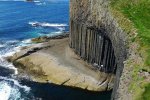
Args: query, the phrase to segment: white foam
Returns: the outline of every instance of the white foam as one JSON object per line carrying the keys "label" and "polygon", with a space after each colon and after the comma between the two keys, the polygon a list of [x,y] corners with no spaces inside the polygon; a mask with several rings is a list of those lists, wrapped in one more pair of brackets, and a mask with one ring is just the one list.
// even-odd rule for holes
{"label": "white foam", "polygon": [[4,82],[0,82],[0,100],[8,100],[10,96],[11,91],[11,87],[6,83]]}
{"label": "white foam", "polygon": [[15,85],[21,88],[22,88],[27,92],[28,92],[32,89],[31,88],[26,86],[27,85],[21,85],[17,80],[13,79],[8,79],[10,78],[0,76],[0,79],[4,79],[2,80],[13,82],[14,84]]}
{"label": "white foam", "polygon": [[65,31],[65,27],[59,27],[57,28],[61,31]]}
{"label": "white foam", "polygon": [[27,1],[25,0],[11,0],[14,1]]}
{"label": "white foam", "polygon": [[11,56],[17,52],[19,52],[21,48],[20,46],[13,48],[11,51],[7,52],[3,55],[1,56],[6,57]]}
{"label": "white foam", "polygon": [[21,91],[20,93],[19,88],[17,88],[13,87],[12,89],[11,87],[11,93],[9,99],[10,100],[25,100],[21,98]]}
{"label": "white foam", "polygon": [[23,89],[25,91],[23,92],[29,93],[31,89],[29,89],[31,88],[24,85],[21,85],[18,81],[13,79],[9,79],[6,77],[2,77],[0,76],[1,81],[0,82],[0,100],[25,100],[21,98],[21,94],[20,89]]}
{"label": "white foam", "polygon": [[7,67],[14,70],[14,74],[17,75],[18,73],[18,69],[10,63],[11,64],[7,65]]}
{"label": "white foam", "polygon": [[45,34],[41,33],[37,33],[39,37],[40,36],[45,36]]}
{"label": "white foam", "polygon": [[7,62],[4,58],[0,56],[0,65],[6,67],[4,68],[8,68],[14,70],[14,74],[17,75],[18,73],[18,71],[16,67],[12,65],[14,64]]}
{"label": "white foam", "polygon": [[62,27],[69,26],[67,24],[63,24],[53,23],[49,23],[43,22],[43,23],[35,21],[33,22],[31,22],[27,23],[35,27],[36,26],[51,27]]}
{"label": "white foam", "polygon": [[35,0],[37,1],[33,1],[33,2],[38,3],[42,1]]}
{"label": "white foam", "polygon": [[[12,65],[14,64],[8,62],[8,60],[7,62],[5,58],[13,55],[17,52],[20,52],[22,46],[27,46],[30,42],[31,44],[31,40],[29,39],[27,39],[23,41],[18,44],[16,44],[20,41],[16,40],[11,40],[6,42],[6,43],[8,46],[12,43],[14,43],[12,48],[6,48],[6,50],[4,50],[0,51],[0,65],[10,69],[13,69],[14,70],[14,74],[17,75],[18,73],[18,71],[16,67]],[[18,45],[20,46],[17,46]],[[15,47],[16,46],[18,47]]]}
{"label": "white foam", "polygon": [[[3,81],[0,81],[0,100],[21,100],[21,92],[20,94],[19,89],[22,88],[25,92],[29,92],[30,91],[30,87],[24,86],[26,85],[21,85],[18,81],[7,77],[4,77],[0,76],[0,79]],[[21,47],[22,46],[17,46],[18,41],[14,40],[10,40],[12,41],[8,41],[7,40],[6,45],[8,45],[8,47],[3,49],[4,50],[0,51],[0,65],[10,69],[13,69],[14,71],[15,76],[17,73],[18,75],[18,71],[17,68],[14,67],[12,63],[10,63],[7,61],[6,61],[5,57],[11,56],[15,53],[20,51]],[[13,85],[11,84],[12,82],[13,84]],[[15,47],[16,46],[18,47]]]}
{"label": "white foam", "polygon": [[42,5],[46,5],[46,3],[44,1],[43,3],[39,2],[38,3],[34,3],[39,6]]}
{"label": "white foam", "polygon": [[62,33],[62,31],[56,31],[58,32],[53,32],[47,35],[47,36],[51,37],[52,36],[61,35]]}
{"label": "white foam", "polygon": [[8,52],[2,56],[5,57],[12,56],[15,52],[16,51],[11,51],[13,52]]}
{"label": "white foam", "polygon": [[55,24],[45,23],[41,23],[41,26],[45,26],[46,28],[46,26],[53,27],[63,27],[68,25],[64,24]]}
{"label": "white foam", "polygon": [[11,40],[7,41],[7,43],[16,43],[20,41],[17,40]]}
{"label": "white foam", "polygon": [[7,45],[3,44],[0,44],[0,48],[5,47]]}
{"label": "white foam", "polygon": [[32,42],[31,39],[25,39],[27,40],[23,40],[22,43],[26,44],[30,44]]}
{"label": "white foam", "polygon": [[14,67],[12,63],[9,63],[8,60],[7,62],[5,58],[9,56],[11,56],[15,53],[20,51],[20,47],[14,47],[16,48],[12,48],[12,50],[9,50],[6,52],[5,53],[1,52],[0,57],[0,65],[10,69],[13,69],[14,70],[14,74],[17,75],[18,73],[18,71],[16,67]]}
{"label": "white foam", "polygon": [[0,0],[1,1],[26,1],[24,0]]}

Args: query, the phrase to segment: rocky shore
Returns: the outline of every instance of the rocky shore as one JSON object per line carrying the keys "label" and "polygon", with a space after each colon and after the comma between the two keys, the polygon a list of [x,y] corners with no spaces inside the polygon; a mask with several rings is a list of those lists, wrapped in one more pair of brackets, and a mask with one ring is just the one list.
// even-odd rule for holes
{"label": "rocky shore", "polygon": [[80,88],[85,89],[92,91],[102,91],[111,90],[113,86],[114,76],[113,74],[108,74],[101,72],[100,73],[97,69],[93,69],[92,65],[89,64],[84,61],[78,56],[76,55],[72,49],[70,49],[68,40],[69,42],[68,34],[63,34],[65,35],[61,35],[52,37],[41,37],[33,39],[32,40],[33,44],[32,45],[27,47],[23,47],[20,52],[15,53],[13,56],[6,58],[11,62],[17,67],[19,72],[18,77],[22,78],[24,77],[28,77],[33,81],[43,83],[53,83],[58,85],[62,85]]}

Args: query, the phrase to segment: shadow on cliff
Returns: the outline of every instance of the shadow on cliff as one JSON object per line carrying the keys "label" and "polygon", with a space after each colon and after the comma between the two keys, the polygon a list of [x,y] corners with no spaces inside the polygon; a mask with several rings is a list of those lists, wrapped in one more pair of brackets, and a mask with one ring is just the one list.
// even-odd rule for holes
{"label": "shadow on cliff", "polygon": [[65,86],[56,85],[49,83],[40,83],[24,80],[23,80],[20,82],[24,85],[28,85],[27,86],[31,87],[31,92],[33,96],[37,98],[42,98],[39,100],[43,99],[41,100],[110,100],[112,91],[104,92],[95,92],[87,91],[82,89],[69,87]]}

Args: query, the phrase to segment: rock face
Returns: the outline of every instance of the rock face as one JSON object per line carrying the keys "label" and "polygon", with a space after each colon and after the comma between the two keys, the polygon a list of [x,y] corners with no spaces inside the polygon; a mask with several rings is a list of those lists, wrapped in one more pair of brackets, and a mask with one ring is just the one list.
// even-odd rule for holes
{"label": "rock face", "polygon": [[46,36],[35,38],[34,37],[31,41],[34,43],[40,43],[49,41],[51,39],[60,39],[64,38],[69,37],[69,33],[63,33],[60,35],[52,36],[50,37]]}
{"label": "rock face", "polygon": [[76,54],[80,55],[83,59],[92,64],[96,66],[93,66],[101,71],[108,73],[115,73],[116,75],[116,79],[115,84],[112,95],[112,99],[116,99],[118,86],[119,86],[119,80],[124,67],[123,60],[124,62],[127,56],[127,52],[126,41],[127,41],[126,34],[120,27],[115,19],[111,14],[111,13],[108,8],[109,4],[109,0],[71,0],[70,3],[70,33],[71,31],[70,38],[70,47],[74,49],[76,53]]}

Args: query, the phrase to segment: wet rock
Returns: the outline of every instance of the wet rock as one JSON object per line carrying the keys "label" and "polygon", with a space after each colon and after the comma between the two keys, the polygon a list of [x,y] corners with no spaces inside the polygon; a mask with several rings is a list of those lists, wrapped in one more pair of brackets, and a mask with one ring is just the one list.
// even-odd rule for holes
{"label": "wet rock", "polygon": [[54,39],[62,39],[68,37],[69,37],[69,33],[62,33],[62,34],[54,36],[49,36],[51,37],[46,36],[42,36],[37,38],[33,38],[31,41],[34,43],[48,42],[49,40]]}
{"label": "wet rock", "polygon": [[48,41],[48,37],[47,36],[43,36],[43,37],[34,38],[31,40],[33,43],[37,43],[46,42]]}

